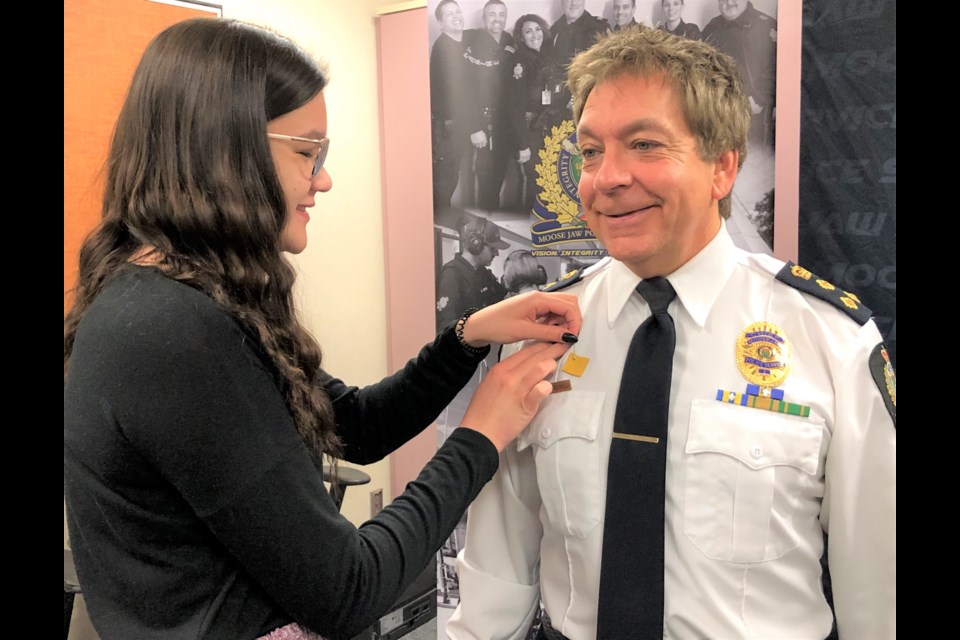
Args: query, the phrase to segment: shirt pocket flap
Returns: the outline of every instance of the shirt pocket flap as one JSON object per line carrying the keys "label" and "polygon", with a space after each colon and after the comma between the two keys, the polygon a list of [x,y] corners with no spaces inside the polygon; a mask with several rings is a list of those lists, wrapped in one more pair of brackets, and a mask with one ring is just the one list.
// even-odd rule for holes
{"label": "shirt pocket flap", "polygon": [[708,400],[695,400],[692,407],[686,450],[688,454],[717,453],[733,457],[754,470],[775,465],[789,465],[812,475],[817,472],[822,436],[823,420],[812,413],[808,418],[785,415],[757,409],[735,406]]}
{"label": "shirt pocket flap", "polygon": [[545,449],[562,439],[571,437],[580,438],[591,442],[596,439],[603,406],[604,393],[597,391],[566,391],[549,396],[542,402],[537,414],[528,426],[517,438],[517,450],[522,451],[534,443]]}

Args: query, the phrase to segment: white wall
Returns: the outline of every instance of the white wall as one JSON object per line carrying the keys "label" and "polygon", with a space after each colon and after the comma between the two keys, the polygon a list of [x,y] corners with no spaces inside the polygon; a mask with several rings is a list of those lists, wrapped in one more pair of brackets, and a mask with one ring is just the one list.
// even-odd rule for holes
{"label": "white wall", "polygon": [[[224,15],[266,25],[288,36],[329,65],[331,83],[325,91],[331,148],[327,163],[334,185],[330,192],[318,195],[308,228],[308,248],[294,260],[300,270],[298,301],[305,320],[323,348],[325,370],[351,384],[360,386],[377,381],[387,374],[386,331],[380,161],[379,100],[377,81],[376,9],[396,2],[376,0],[223,0]],[[385,502],[391,501],[389,462],[362,467],[372,478],[371,484],[347,490],[342,512],[357,525],[369,517],[369,494],[376,488],[383,489]]]}

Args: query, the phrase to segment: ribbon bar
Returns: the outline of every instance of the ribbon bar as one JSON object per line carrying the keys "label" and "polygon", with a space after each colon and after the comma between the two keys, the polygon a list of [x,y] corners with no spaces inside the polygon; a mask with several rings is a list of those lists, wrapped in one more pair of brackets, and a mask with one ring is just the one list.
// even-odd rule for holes
{"label": "ribbon bar", "polygon": [[727,403],[806,418],[810,413],[810,406],[787,402],[769,397],[753,395],[718,389],[716,400]]}

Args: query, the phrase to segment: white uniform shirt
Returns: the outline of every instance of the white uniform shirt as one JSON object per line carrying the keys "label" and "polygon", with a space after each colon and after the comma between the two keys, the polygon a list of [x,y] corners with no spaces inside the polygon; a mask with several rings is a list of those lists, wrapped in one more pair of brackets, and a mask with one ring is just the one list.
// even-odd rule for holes
{"label": "white uniform shirt", "polygon": [[[895,425],[868,368],[869,355],[882,339],[872,319],[862,326],[832,305],[774,279],[783,262],[737,249],[724,228],[706,248],[668,278],[678,295],[668,308],[678,330],[671,389],[665,501],[665,639],[789,638],[823,640],[833,621],[820,583],[824,531],[829,534],[829,561],[840,637],[873,640],[896,637],[896,522]],[[465,547],[457,560],[461,601],[446,629],[455,640],[523,639],[541,597],[553,626],[572,640],[595,640],[608,454],[619,385],[628,345],[636,328],[651,312],[634,289],[640,279],[621,263],[606,258],[565,290],[578,295],[585,320],[574,352],[591,359],[581,378],[558,371],[555,378],[570,380],[573,390],[550,395],[529,427],[502,453],[500,468],[469,509]],[[717,389],[744,393],[748,382],[738,369],[734,348],[741,331],[759,320],[778,326],[792,346],[791,368],[781,387],[785,401],[811,406],[808,419],[716,401]]]}

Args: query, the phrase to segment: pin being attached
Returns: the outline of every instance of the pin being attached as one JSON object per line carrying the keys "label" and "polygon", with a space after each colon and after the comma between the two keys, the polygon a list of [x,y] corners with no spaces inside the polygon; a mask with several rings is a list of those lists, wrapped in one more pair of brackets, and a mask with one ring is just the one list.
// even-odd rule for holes
{"label": "pin being attached", "polygon": [[561,371],[576,377],[582,376],[591,358],[576,354],[576,350],[572,348],[570,353],[561,369]]}

